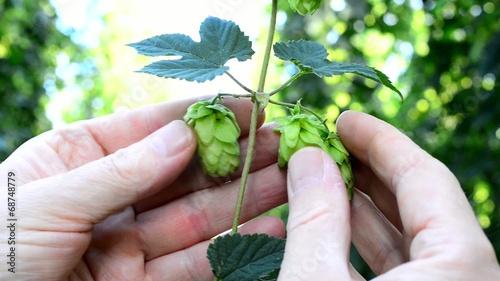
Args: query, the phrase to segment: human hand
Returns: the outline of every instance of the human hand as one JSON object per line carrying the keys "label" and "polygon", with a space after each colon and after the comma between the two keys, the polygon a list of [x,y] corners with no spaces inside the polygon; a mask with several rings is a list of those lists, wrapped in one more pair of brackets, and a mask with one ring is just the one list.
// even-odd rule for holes
{"label": "human hand", "polygon": [[349,263],[349,250],[351,239],[363,258],[378,276],[375,280],[500,280],[500,269],[491,244],[480,227],[468,202],[456,178],[444,165],[421,149],[395,128],[366,114],[355,112],[345,112],[338,119],[337,126],[339,135],[346,147],[359,162],[355,170],[355,185],[357,190],[350,206],[348,202],[344,184],[336,165],[327,154],[316,148],[305,148],[293,155],[289,163],[288,188],[290,213],[287,228],[287,244],[279,280],[359,280],[363,279]]}
{"label": "human hand", "polygon": [[[206,251],[211,238],[231,227],[239,183],[238,171],[232,179],[218,180],[205,176],[196,161],[191,161],[196,147],[196,141],[192,130],[181,119],[189,105],[196,101],[191,99],[182,101],[143,107],[129,112],[74,123],[63,128],[47,132],[28,141],[0,165],[0,173],[5,183],[8,172],[14,172],[16,183],[16,247],[15,274],[3,269],[0,273],[0,280],[212,280],[213,276],[206,257]],[[246,221],[286,201],[285,175],[277,167],[278,136],[266,125],[257,130],[256,154],[253,160],[242,220]],[[242,131],[242,158],[246,153],[246,137],[252,104],[248,101],[225,99],[225,104],[235,112]],[[284,226],[278,218],[262,218],[243,225],[241,233],[264,232],[276,236],[284,236]],[[2,253],[0,262],[4,268],[8,260],[4,252],[9,246],[5,237],[0,242]],[[2,186],[1,201],[6,202],[7,187]],[[1,207],[1,218],[7,218],[7,207]],[[2,226],[0,236],[7,237],[9,230]]]}

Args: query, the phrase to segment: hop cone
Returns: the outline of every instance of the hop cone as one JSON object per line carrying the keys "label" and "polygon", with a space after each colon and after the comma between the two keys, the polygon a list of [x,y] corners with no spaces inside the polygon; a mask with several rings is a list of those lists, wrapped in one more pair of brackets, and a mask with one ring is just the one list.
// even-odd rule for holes
{"label": "hop cone", "polygon": [[337,134],[333,132],[329,132],[321,121],[314,116],[300,113],[299,106],[292,111],[292,116],[277,118],[276,121],[279,125],[274,130],[281,133],[278,157],[278,167],[285,168],[292,154],[304,147],[309,146],[319,147],[328,152],[337,164],[339,168],[347,188],[349,200],[352,198],[354,183],[352,171],[348,152],[341,142]]}
{"label": "hop cone", "polygon": [[312,14],[323,4],[323,0],[288,0],[290,7],[301,15]]}
{"label": "hop cone", "polygon": [[213,177],[224,177],[234,172],[240,166],[240,155],[238,139],[240,135],[240,129],[235,119],[234,113],[222,104],[212,104],[210,101],[202,100],[189,107],[184,119],[187,123],[193,127],[196,135],[198,144],[197,151],[203,169],[206,174]]}
{"label": "hop cone", "polygon": [[292,154],[303,147],[310,146],[318,147],[326,150],[326,146],[324,140],[324,130],[320,130],[324,125],[314,116],[305,114],[295,114],[290,116],[278,118],[275,121],[280,125],[274,129],[281,133],[278,157],[278,166],[281,168],[285,168]]}
{"label": "hop cone", "polygon": [[337,164],[339,168],[347,188],[348,198],[351,199],[352,197],[354,185],[354,180],[348,151],[344,147],[337,134],[333,132],[330,132],[325,142],[327,147],[327,151]]}

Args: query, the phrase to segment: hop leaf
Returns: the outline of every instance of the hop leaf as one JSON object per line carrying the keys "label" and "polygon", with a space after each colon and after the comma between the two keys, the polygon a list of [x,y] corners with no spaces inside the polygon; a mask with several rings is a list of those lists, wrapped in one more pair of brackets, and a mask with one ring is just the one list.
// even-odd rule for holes
{"label": "hop leaf", "polygon": [[311,14],[311,15],[323,4],[323,0],[288,0],[290,7],[297,12],[302,15]]}
{"label": "hop leaf", "polygon": [[204,171],[208,175],[215,177],[224,177],[229,175],[235,171],[240,165],[240,155],[238,139],[240,135],[240,129],[237,123],[233,112],[222,104],[212,104],[210,101],[202,100],[189,107],[184,119],[187,123],[193,127],[196,135],[198,144],[197,153]]}
{"label": "hop leaf", "polygon": [[243,235],[236,233],[237,234],[220,236],[208,247],[207,254],[216,280],[233,281],[260,280],[276,280],[283,259],[286,241],[280,238],[270,236],[266,234],[249,234]]}
{"label": "hop leaf", "polygon": [[403,98],[401,93],[392,83],[387,76],[380,71],[374,68],[354,63],[344,63],[331,61],[327,59],[328,54],[324,46],[318,43],[304,40],[299,40],[297,41],[290,41],[286,43],[278,42],[274,45],[274,51],[276,56],[280,59],[294,63],[300,70],[309,73],[313,73],[320,77],[329,77],[335,75],[342,75],[348,73],[353,73],[382,84],[398,94],[402,102]]}
{"label": "hop leaf", "polygon": [[200,25],[200,42],[196,42],[187,35],[179,34],[164,34],[153,37],[134,43],[127,45],[134,48],[141,54],[154,57],[159,56],[179,56],[179,59],[160,60],[150,64],[138,71],[168,78],[176,78],[190,81],[205,82],[225,73],[230,68],[224,64],[229,60],[235,58],[240,61],[244,61],[251,58],[254,52],[251,48],[252,44],[248,37],[240,29],[234,22],[224,20],[214,17],[209,17]]}

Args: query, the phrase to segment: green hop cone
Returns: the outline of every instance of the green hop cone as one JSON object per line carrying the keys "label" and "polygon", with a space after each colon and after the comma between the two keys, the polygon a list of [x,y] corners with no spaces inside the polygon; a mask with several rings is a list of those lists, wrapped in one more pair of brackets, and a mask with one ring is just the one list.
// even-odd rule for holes
{"label": "green hop cone", "polygon": [[326,145],[326,149],[329,154],[334,160],[337,164],[339,168],[347,188],[348,198],[351,199],[353,194],[354,188],[354,179],[348,152],[345,148],[337,134],[331,131],[325,141]]}
{"label": "green hop cone", "polygon": [[240,165],[240,153],[238,139],[240,135],[240,129],[237,123],[233,112],[222,104],[214,104],[207,100],[202,100],[189,107],[184,118],[187,124],[192,126],[196,135],[198,144],[197,153],[204,171],[208,175],[214,177],[224,177],[229,175],[235,171]]}
{"label": "green hop cone", "polygon": [[288,162],[293,153],[304,147],[311,146],[318,147],[326,150],[324,139],[324,130],[320,130],[323,126],[320,120],[319,120],[314,116],[300,113],[284,117],[278,118],[274,121],[279,124],[274,130],[281,133],[278,157],[278,166],[281,168],[286,168]]}
{"label": "green hop cone", "polygon": [[291,116],[277,118],[275,121],[279,124],[274,130],[281,133],[278,157],[278,166],[282,169],[286,167],[293,153],[304,147],[311,146],[320,148],[326,151],[334,160],[337,164],[347,187],[348,197],[351,200],[354,187],[354,180],[348,151],[344,147],[337,134],[333,132],[329,132],[322,122],[316,116],[300,113],[300,103],[292,111]]}
{"label": "green hop cone", "polygon": [[288,0],[290,7],[301,15],[311,14],[311,15],[323,4],[323,0]]}

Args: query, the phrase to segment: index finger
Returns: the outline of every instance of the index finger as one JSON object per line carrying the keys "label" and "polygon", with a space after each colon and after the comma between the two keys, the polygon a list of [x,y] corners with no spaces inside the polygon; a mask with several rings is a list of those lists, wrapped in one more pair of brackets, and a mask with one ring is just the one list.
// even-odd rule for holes
{"label": "index finger", "polygon": [[369,115],[357,112],[348,111],[343,113],[338,119],[337,126],[340,137],[348,150],[365,165],[371,168],[384,184],[395,194],[403,223],[405,231],[413,238],[422,230],[429,228],[445,228],[450,232],[463,232],[464,228],[482,232],[467,200],[456,178],[446,166],[423,150],[402,133],[390,125]]}

